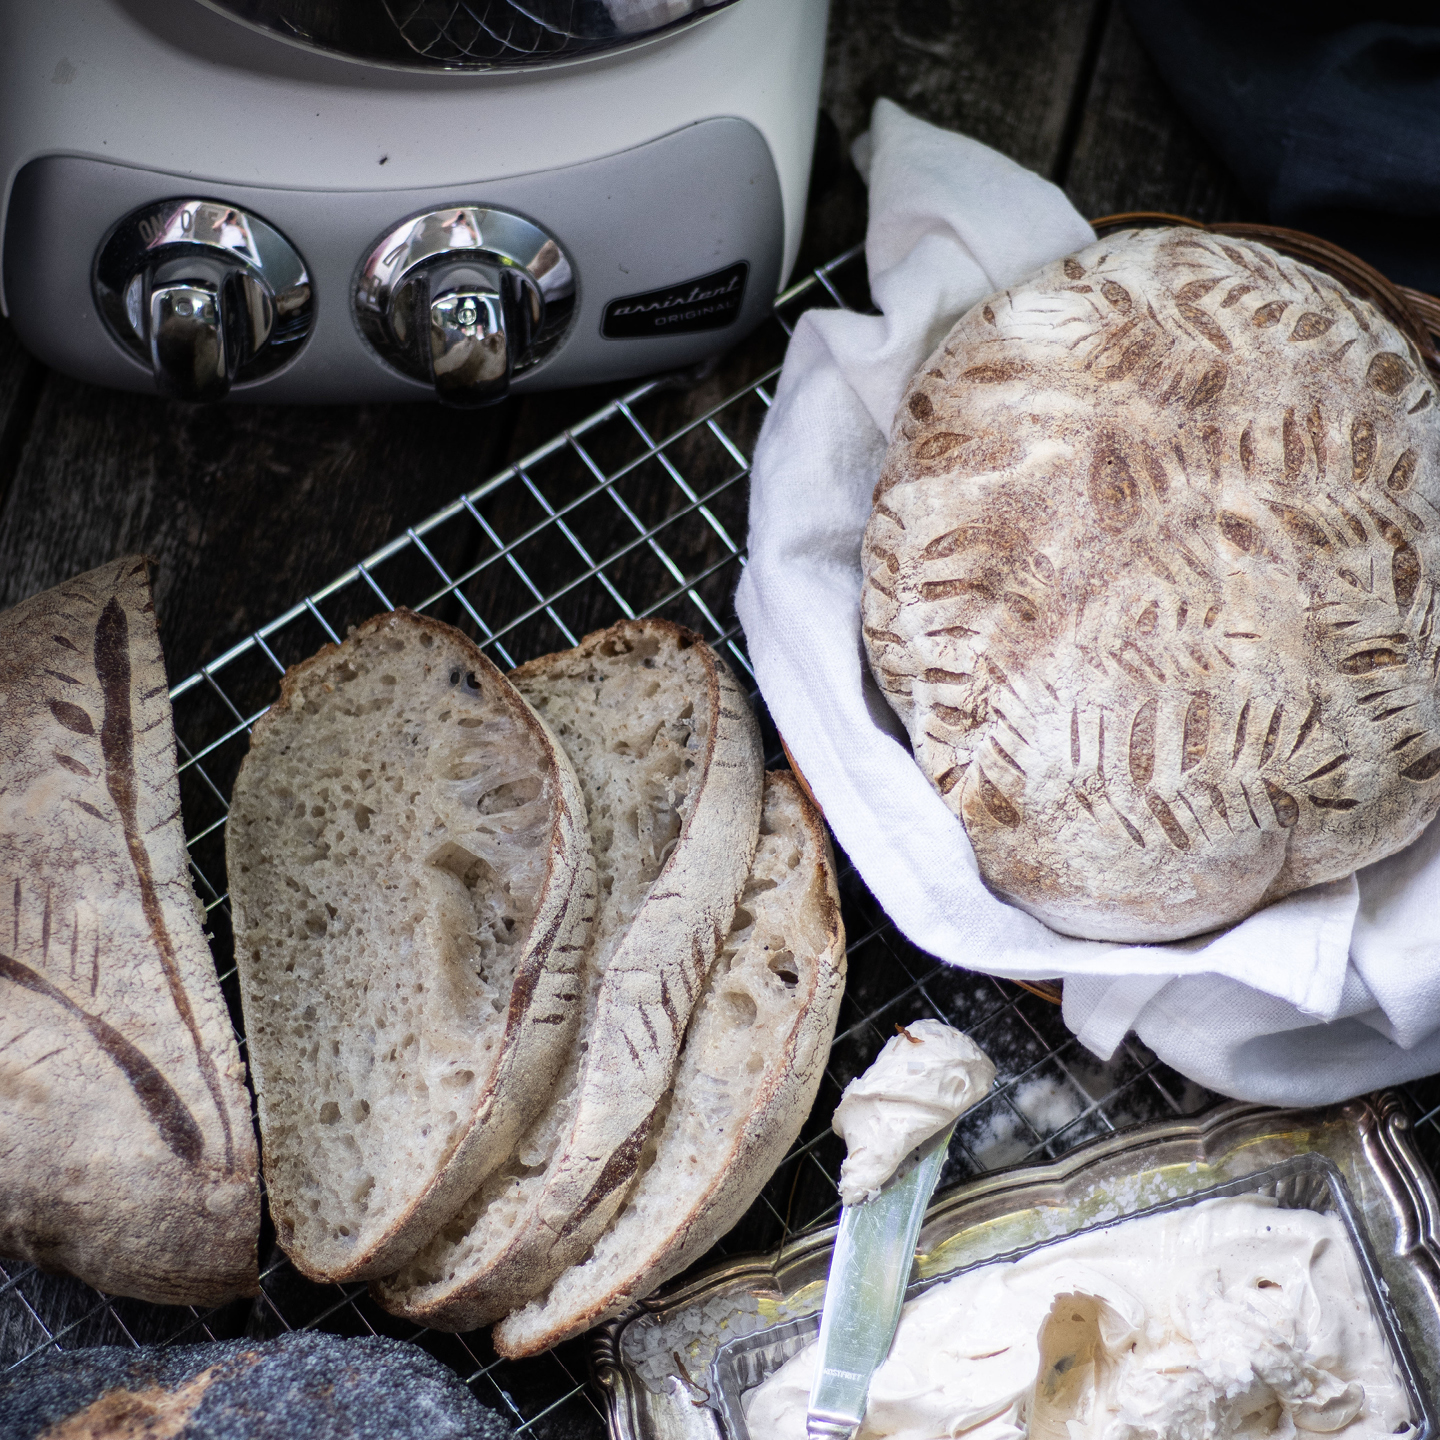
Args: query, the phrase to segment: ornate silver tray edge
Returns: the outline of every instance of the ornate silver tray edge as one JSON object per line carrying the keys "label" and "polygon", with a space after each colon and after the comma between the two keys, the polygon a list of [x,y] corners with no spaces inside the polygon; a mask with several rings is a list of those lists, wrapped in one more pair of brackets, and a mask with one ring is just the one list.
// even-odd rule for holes
{"label": "ornate silver tray edge", "polygon": [[[1329,1156],[1349,1185],[1429,1394],[1440,1397],[1440,1197],[1410,1138],[1410,1118],[1400,1095],[1386,1091],[1324,1109],[1278,1109],[1232,1101],[1191,1119],[1135,1127],[1079,1147],[1054,1163],[997,1172],[947,1191],[932,1205],[921,1233],[916,1274],[922,1278],[1016,1248],[1016,1244],[1069,1232],[1111,1215],[1129,1213],[1162,1196],[1202,1189],[1311,1151]],[[835,1225],[800,1233],[772,1253],[738,1258],[655,1295],[592,1332],[591,1365],[614,1440],[724,1440],[717,1416],[707,1403],[702,1374],[729,1321],[714,1317],[727,1309],[755,1329],[819,1309]],[[625,1331],[636,1324],[676,1328],[701,1349],[691,1365],[679,1356],[660,1393],[646,1383],[626,1353]]]}

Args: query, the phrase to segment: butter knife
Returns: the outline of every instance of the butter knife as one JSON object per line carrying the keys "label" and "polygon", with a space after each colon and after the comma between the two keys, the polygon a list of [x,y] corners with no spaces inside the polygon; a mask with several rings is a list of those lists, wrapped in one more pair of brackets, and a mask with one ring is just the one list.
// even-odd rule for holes
{"label": "butter knife", "polygon": [[875,1198],[860,1205],[843,1207],[828,1277],[818,1343],[818,1364],[809,1399],[806,1434],[813,1440],[850,1440],[864,1419],[871,1378],[887,1356],[896,1331],[924,1214],[936,1186],[954,1127],[954,1122],[919,1146]]}

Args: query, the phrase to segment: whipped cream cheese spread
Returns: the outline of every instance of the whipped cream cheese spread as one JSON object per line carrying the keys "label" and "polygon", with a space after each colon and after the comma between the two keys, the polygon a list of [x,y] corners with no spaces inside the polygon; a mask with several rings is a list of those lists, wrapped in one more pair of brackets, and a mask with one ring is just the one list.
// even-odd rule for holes
{"label": "whipped cream cheese spread", "polygon": [[871,1199],[913,1148],[943,1129],[987,1094],[996,1075],[992,1061],[962,1033],[936,1020],[921,1020],[911,1023],[889,1040],[871,1066],[845,1088],[832,1120],[833,1129],[846,1141],[847,1153],[838,1181],[842,1203],[848,1207]]}
{"label": "whipped cream cheese spread", "polygon": [[[1301,1432],[1374,1440],[1411,1431],[1409,1402],[1367,1297],[1354,1251],[1337,1216],[1280,1207],[1262,1197],[1220,1198],[1073,1237],[1011,1261],[983,1266],[936,1287],[906,1305],[889,1357],[873,1378],[866,1418],[856,1440],[933,1440],[964,1435],[969,1440],[1290,1440]],[[803,1440],[815,1359],[813,1344],[744,1397],[745,1416],[752,1440]]]}

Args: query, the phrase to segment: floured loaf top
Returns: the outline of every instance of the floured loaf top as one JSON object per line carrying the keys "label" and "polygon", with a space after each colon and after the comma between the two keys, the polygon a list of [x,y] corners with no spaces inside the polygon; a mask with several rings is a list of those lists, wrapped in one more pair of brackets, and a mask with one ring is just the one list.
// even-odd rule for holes
{"label": "floured loaf top", "polygon": [[1117,233],[971,309],[917,374],[902,401],[864,541],[863,629],[873,672],[907,727],[920,765],[965,826],[988,884],[1061,932],[1103,939],[1163,941],[1218,928],[1291,891],[1341,877],[1410,843],[1440,806],[1434,579],[1440,558],[1440,432],[1432,379],[1412,344],[1375,308],[1327,276],[1258,244],[1179,227]]}

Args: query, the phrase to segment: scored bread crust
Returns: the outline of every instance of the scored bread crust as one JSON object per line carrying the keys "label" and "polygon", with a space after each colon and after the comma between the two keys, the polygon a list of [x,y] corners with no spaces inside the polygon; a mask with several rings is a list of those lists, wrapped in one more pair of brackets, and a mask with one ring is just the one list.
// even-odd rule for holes
{"label": "scored bread crust", "polygon": [[501,1321],[492,1333],[496,1350],[509,1359],[537,1354],[621,1312],[688,1266],[731,1228],[754,1200],[798,1136],[818,1092],[844,991],[845,941],[830,845],[822,821],[790,772],[767,773],[760,843],[731,933],[692,1016],[663,1125],[647,1150],[641,1178],[589,1257],[560,1276],[547,1293]]}
{"label": "scored bread crust", "polygon": [[212,1305],[258,1291],[259,1171],[243,1065],[202,925],[204,913],[192,888],[183,829],[171,708],[145,559],[133,555],[76,577],[0,614],[0,902],[10,913],[0,915],[0,1253],[73,1274],[106,1292],[164,1304]]}
{"label": "scored bread crust", "polygon": [[1440,699],[1436,686],[1436,580],[1440,557],[1440,413],[1433,380],[1411,342],[1374,307],[1328,276],[1249,241],[1169,227],[1112,235],[969,310],[912,380],[896,419],[862,548],[864,638],[876,679],[907,726],[919,765],[966,828],[983,876],[1000,893],[1060,931],[1099,940],[1162,941],[1210,931],[1294,890],[1342,877],[1409,844],[1440,807]]}
{"label": "scored bread crust", "polygon": [[[602,912],[598,956],[592,978],[584,1047],[554,1099],[506,1170],[492,1179],[405,1269],[372,1285],[372,1293],[387,1310],[441,1329],[465,1330],[489,1323],[537,1294],[601,1234],[636,1178],[643,1149],[670,1083],[690,1012],[728,931],[758,839],[764,773],[757,727],[745,696],[724,664],[696,634],[670,622],[635,619],[588,636],[573,650],[532,661],[511,676],[551,723],[578,763],[598,837],[606,781],[579,758],[580,742],[569,732],[584,723],[577,708],[567,715],[548,691],[570,685],[578,696],[653,666],[655,692],[663,691],[665,679],[693,672],[699,693],[684,692],[694,752],[673,846],[628,923],[617,929]],[[603,741],[604,722],[592,719]]]}
{"label": "scored bread crust", "polygon": [[[368,1278],[403,1263],[506,1155],[536,1110],[572,1039],[580,1014],[578,976],[595,918],[596,885],[583,798],[570,761],[531,707],[467,636],[433,619],[402,610],[374,618],[286,673],[279,701],[258,723],[235,786],[227,832],[227,859],[240,979],[270,1205],[281,1243],[302,1274],[329,1282]],[[368,962],[357,953],[367,941],[380,951]],[[317,1014],[329,981],[331,1014]]]}

